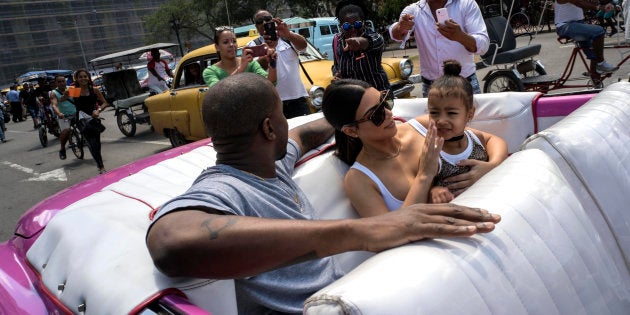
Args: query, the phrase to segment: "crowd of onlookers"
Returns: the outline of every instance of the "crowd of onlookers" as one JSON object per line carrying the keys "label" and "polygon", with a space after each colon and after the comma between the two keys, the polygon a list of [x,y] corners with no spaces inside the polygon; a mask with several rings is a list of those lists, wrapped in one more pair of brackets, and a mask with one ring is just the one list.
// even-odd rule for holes
{"label": "crowd of onlookers", "polygon": [[10,86],[8,91],[0,93],[0,105],[2,108],[1,114],[2,126],[0,133],[0,139],[3,143],[7,141],[4,133],[7,129],[6,124],[12,120],[15,123],[25,121],[29,116],[33,123],[33,128],[38,129],[40,122],[40,109],[50,105],[50,98],[49,94],[52,89],[52,82],[45,78],[39,78],[36,84],[29,82],[25,82],[20,85],[16,83]]}

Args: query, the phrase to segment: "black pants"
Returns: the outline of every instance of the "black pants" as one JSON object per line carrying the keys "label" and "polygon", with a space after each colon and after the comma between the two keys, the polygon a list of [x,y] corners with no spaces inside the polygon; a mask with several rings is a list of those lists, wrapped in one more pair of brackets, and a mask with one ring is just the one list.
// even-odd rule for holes
{"label": "black pants", "polygon": [[100,133],[95,133],[91,132],[89,133],[83,133],[83,136],[88,146],[88,148],[92,156],[96,163],[98,168],[103,168],[104,166],[102,157],[101,152],[101,148]]}
{"label": "black pants", "polygon": [[23,111],[22,106],[20,102],[12,102],[10,103],[11,107],[11,113],[13,117],[12,118],[13,122],[23,121],[24,120],[23,115]]}
{"label": "black pants", "polygon": [[296,99],[283,101],[283,111],[284,115],[287,119],[291,118],[310,114],[311,112],[305,97],[301,97]]}

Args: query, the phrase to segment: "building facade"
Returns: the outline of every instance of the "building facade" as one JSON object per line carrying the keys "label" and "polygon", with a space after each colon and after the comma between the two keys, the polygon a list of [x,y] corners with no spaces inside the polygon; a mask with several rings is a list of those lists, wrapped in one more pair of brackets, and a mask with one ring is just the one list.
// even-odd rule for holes
{"label": "building facade", "polygon": [[50,69],[72,69],[86,68],[90,60],[99,56],[147,44],[143,40],[147,31],[144,27],[143,17],[153,14],[157,8],[168,0],[28,0],[24,1],[4,0],[0,2],[0,84],[5,86],[13,82],[15,77],[28,71]]}

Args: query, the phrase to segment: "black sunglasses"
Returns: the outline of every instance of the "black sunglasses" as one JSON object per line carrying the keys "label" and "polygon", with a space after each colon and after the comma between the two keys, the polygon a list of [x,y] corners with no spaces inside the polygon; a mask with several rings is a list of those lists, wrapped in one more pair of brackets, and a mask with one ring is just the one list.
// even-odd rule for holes
{"label": "black sunglasses", "polygon": [[267,15],[260,18],[256,18],[254,21],[256,25],[261,24],[264,22],[270,22],[272,20],[272,16],[271,15]]}
{"label": "black sunglasses", "polygon": [[361,119],[355,121],[346,125],[357,125],[366,121],[370,121],[377,127],[381,125],[384,121],[386,117],[385,109],[392,110],[394,105],[393,95],[390,89],[382,92],[380,102],[376,105],[368,110]]}
{"label": "black sunglasses", "polygon": [[363,22],[361,21],[355,21],[355,22],[351,24],[352,23],[344,22],[342,25],[343,30],[346,31],[347,31],[353,28],[355,29],[359,29],[363,27]]}

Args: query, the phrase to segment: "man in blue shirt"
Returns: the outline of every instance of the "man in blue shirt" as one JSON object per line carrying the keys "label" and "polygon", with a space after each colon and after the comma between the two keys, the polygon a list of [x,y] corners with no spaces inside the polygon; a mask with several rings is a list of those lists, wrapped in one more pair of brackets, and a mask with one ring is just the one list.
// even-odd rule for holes
{"label": "man in blue shirt", "polygon": [[25,119],[23,118],[22,111],[22,105],[20,99],[19,93],[17,90],[17,85],[13,84],[15,85],[11,85],[10,90],[7,94],[7,98],[10,102],[11,114],[13,117],[13,122],[24,121]]}

